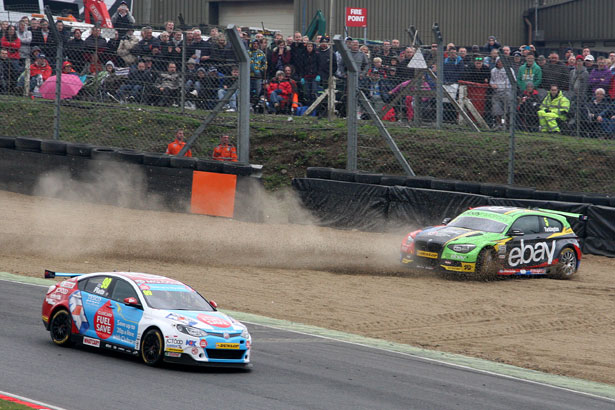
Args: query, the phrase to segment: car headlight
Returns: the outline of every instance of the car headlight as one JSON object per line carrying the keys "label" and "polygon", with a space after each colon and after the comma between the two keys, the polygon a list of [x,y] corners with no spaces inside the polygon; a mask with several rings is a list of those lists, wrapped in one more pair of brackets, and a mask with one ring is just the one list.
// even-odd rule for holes
{"label": "car headlight", "polygon": [[246,339],[249,339],[250,337],[250,335],[247,329],[244,329],[241,334],[241,338],[242,337]]}
{"label": "car headlight", "polygon": [[467,253],[471,251],[476,248],[476,244],[450,244],[446,246],[455,252],[460,253]]}
{"label": "car headlight", "polygon": [[176,326],[177,330],[185,334],[195,337],[204,337],[208,335],[206,331],[191,326],[187,326],[182,324],[177,324]]}

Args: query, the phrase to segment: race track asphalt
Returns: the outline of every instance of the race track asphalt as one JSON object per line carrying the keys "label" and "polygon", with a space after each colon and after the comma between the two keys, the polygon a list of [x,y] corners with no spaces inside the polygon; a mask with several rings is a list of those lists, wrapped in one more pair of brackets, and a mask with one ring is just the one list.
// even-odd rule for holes
{"label": "race track asphalt", "polygon": [[329,339],[257,325],[249,325],[253,338],[253,371],[244,371],[175,367],[149,368],[135,358],[83,348],[61,348],[53,345],[41,319],[41,306],[46,287],[0,280],[0,382],[1,390],[67,409],[282,409],[575,409],[614,409],[615,401],[569,390],[434,362],[407,355]]}

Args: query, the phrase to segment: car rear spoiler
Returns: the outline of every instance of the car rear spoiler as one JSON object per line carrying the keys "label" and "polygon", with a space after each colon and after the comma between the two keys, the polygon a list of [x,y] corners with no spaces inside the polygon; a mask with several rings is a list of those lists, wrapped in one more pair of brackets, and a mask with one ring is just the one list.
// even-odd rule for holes
{"label": "car rear spoiler", "polygon": [[66,277],[76,277],[78,276],[85,275],[85,273],[71,273],[57,272],[49,270],[45,270],[44,275],[45,278]]}
{"label": "car rear spoiler", "polygon": [[583,221],[587,221],[588,217],[585,215],[580,214],[561,211],[559,211],[548,209],[544,209],[538,208],[539,211],[547,212],[564,216],[567,217],[580,219],[578,220]]}

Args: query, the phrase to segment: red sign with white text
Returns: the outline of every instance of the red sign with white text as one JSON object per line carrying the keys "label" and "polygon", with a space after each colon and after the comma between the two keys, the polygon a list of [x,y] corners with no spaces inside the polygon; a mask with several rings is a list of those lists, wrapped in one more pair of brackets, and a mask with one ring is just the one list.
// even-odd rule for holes
{"label": "red sign with white text", "polygon": [[367,27],[367,8],[360,8],[346,7],[346,19],[345,19],[347,27]]}

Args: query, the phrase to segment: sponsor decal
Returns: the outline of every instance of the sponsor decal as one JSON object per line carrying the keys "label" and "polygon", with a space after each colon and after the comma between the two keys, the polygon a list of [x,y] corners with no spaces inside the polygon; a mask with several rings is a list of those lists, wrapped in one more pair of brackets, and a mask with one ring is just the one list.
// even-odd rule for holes
{"label": "sponsor decal", "polygon": [[53,293],[49,295],[48,294],[48,298],[56,300],[61,300],[62,298],[61,294]]}
{"label": "sponsor decal", "polygon": [[197,355],[198,353],[198,348],[194,347],[192,349],[192,353],[193,355]]}
{"label": "sponsor decal", "polygon": [[216,349],[239,349],[239,343],[216,343]]}
{"label": "sponsor decal", "polygon": [[449,266],[441,265],[443,268],[449,271],[462,272],[471,272],[475,270],[475,264],[473,263],[462,263],[461,266]]}
{"label": "sponsor decal", "polygon": [[179,345],[180,346],[182,345],[184,341],[180,339],[174,338],[167,338],[166,341],[167,344]]}
{"label": "sponsor decal", "polygon": [[42,315],[42,319],[44,322],[48,322],[49,321],[49,317],[45,315]]}
{"label": "sponsor decal", "polygon": [[89,324],[86,317],[82,302],[82,295],[80,291],[75,291],[69,298],[69,307],[74,324],[80,333],[85,333],[89,328]]}
{"label": "sponsor decal", "polygon": [[205,349],[208,345],[207,341],[205,340],[207,339],[201,339],[199,344],[201,348]]}
{"label": "sponsor decal", "polygon": [[514,267],[523,264],[535,263],[543,261],[546,259],[547,264],[551,264],[553,260],[556,245],[555,241],[551,241],[551,246],[550,250],[548,242],[539,242],[532,245],[528,244],[525,244],[522,238],[520,242],[520,247],[511,249],[508,259],[509,266]]}
{"label": "sponsor decal", "polygon": [[438,258],[438,254],[434,252],[421,251],[417,251],[417,256],[434,259]]}
{"label": "sponsor decal", "polygon": [[230,337],[230,334],[228,332],[224,332],[223,335],[223,336],[227,341]]}
{"label": "sponsor decal", "polygon": [[200,313],[202,314],[198,314],[197,319],[202,322],[208,325],[215,327],[223,328],[227,328],[231,326],[231,323],[223,319],[216,316],[209,315]]}
{"label": "sponsor decal", "polygon": [[62,295],[67,295],[69,292],[69,290],[65,288],[61,287],[57,287],[55,291],[57,293],[64,294]]}
{"label": "sponsor decal", "polygon": [[150,287],[147,285],[143,284],[138,287],[142,290],[150,290]]}
{"label": "sponsor decal", "polygon": [[65,288],[72,289],[73,289],[76,284],[76,282],[68,281],[64,281],[60,283],[60,286]]}
{"label": "sponsor decal", "polygon": [[246,342],[246,348],[249,350],[251,347],[251,342],[252,341],[248,340]]}
{"label": "sponsor decal", "polygon": [[107,301],[96,313],[94,316],[94,323],[96,334],[99,338],[104,339],[110,338],[113,333],[114,327],[114,316],[113,311],[111,308],[111,302]]}
{"label": "sponsor decal", "polygon": [[87,294],[87,298],[85,302],[85,303],[95,305],[100,305],[101,301],[102,303],[102,298],[99,296],[94,295],[90,294]]}
{"label": "sponsor decal", "polygon": [[412,259],[406,258],[402,258],[401,262],[405,264],[413,262],[412,261]]}
{"label": "sponsor decal", "polygon": [[173,352],[182,353],[183,351],[183,349],[174,347],[168,347],[164,350],[168,352]]}
{"label": "sponsor decal", "polygon": [[465,259],[465,256],[463,255],[455,254],[451,254],[450,257],[450,259],[463,260]]}
{"label": "sponsor decal", "polygon": [[186,346],[189,346],[196,347],[196,341],[194,340],[187,340],[186,342]]}
{"label": "sponsor decal", "polygon": [[173,357],[177,358],[181,357],[181,353],[177,352],[171,352],[167,351],[166,353],[165,351],[165,355],[169,357]]}
{"label": "sponsor decal", "polygon": [[559,228],[557,227],[551,227],[545,226],[544,228],[544,232],[559,232]]}
{"label": "sponsor decal", "polygon": [[86,345],[96,347],[100,347],[100,340],[98,339],[93,338],[84,336],[83,339],[83,344]]}

